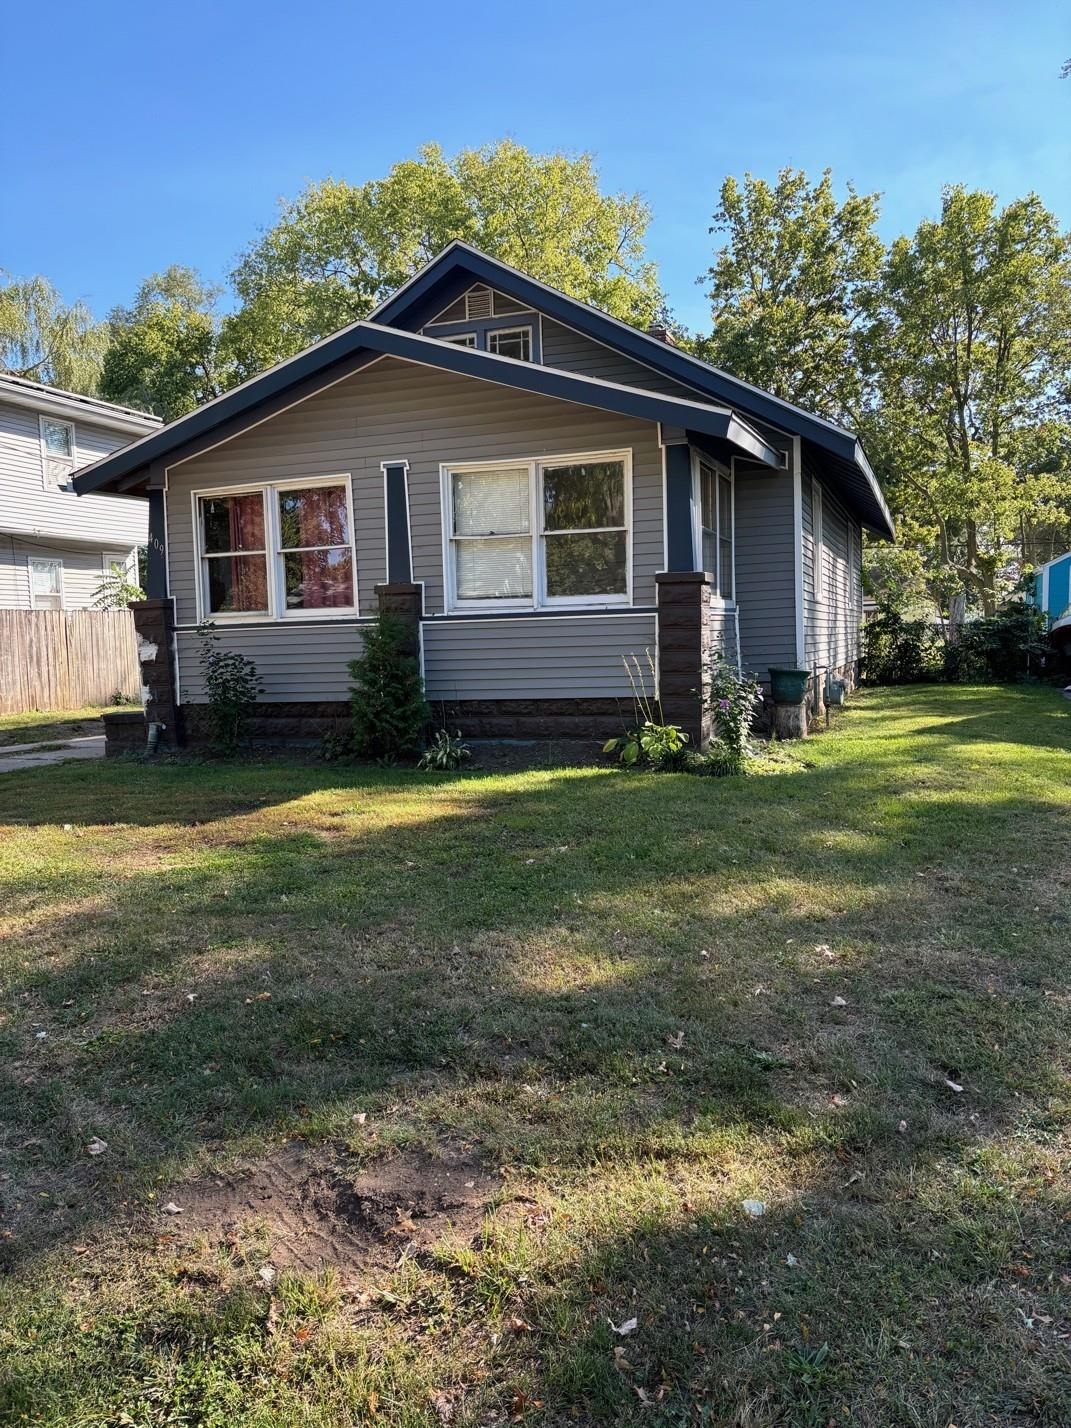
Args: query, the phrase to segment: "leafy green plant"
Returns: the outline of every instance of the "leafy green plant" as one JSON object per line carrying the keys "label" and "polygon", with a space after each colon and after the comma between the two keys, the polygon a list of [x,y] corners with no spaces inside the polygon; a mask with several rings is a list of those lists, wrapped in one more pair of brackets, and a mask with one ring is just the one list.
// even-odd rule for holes
{"label": "leafy green plant", "polygon": [[219,637],[212,622],[206,621],[197,626],[196,633],[200,642],[199,664],[208,702],[210,721],[216,746],[223,752],[231,753],[238,747],[245,733],[254,706],[263,690],[255,662],[236,652],[221,649]]}
{"label": "leafy green plant", "polygon": [[716,738],[706,757],[709,766],[704,772],[733,773],[740,772],[754,752],[751,734],[754,717],[763,696],[761,686],[757,680],[744,674],[718,650],[712,656],[709,704]]}
{"label": "leafy green plant", "polygon": [[663,717],[660,701],[647,693],[647,687],[656,687],[656,672],[649,649],[646,654],[647,672],[646,678],[638,656],[624,656],[623,662],[632,687],[636,723],[621,735],[607,740],[603,747],[604,754],[616,753],[621,764],[626,767],[646,764],[664,771],[681,769],[685,762],[689,735],[678,726],[666,723]]}
{"label": "leafy green plant", "polygon": [[418,661],[410,647],[411,634],[402,620],[388,613],[382,613],[363,631],[363,654],[349,664],[354,728],[354,749],[362,757],[392,761],[412,756],[420,750],[423,732],[429,717]]}
{"label": "leafy green plant", "polygon": [[145,600],[145,592],[137,582],[130,579],[125,569],[114,561],[93,590],[92,603],[96,609],[125,609],[130,603]]}
{"label": "leafy green plant", "polygon": [[441,728],[436,733],[419,760],[418,769],[426,771],[448,771],[456,769],[472,758],[471,749],[463,742],[461,731],[457,730],[452,736],[447,728]]}
{"label": "leafy green plant", "polygon": [[964,682],[983,680],[1011,682],[1027,677],[1048,649],[1044,633],[1044,616],[1037,608],[1022,601],[1012,601],[990,617],[968,622],[961,627],[957,641],[945,651],[944,676],[951,681]]}
{"label": "leafy green plant", "polygon": [[326,761],[330,762],[352,757],[355,751],[353,735],[349,732],[332,732],[323,736],[319,750],[319,756]]}
{"label": "leafy green plant", "polygon": [[862,672],[865,683],[893,685],[932,681],[941,677],[944,653],[943,641],[939,629],[927,620],[907,620],[899,610],[884,608],[864,626],[862,653]]}

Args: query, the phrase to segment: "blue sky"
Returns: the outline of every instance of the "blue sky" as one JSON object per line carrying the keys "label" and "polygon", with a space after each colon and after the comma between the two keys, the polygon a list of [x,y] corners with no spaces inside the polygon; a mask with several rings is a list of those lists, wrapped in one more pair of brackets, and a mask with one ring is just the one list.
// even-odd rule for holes
{"label": "blue sky", "polygon": [[21,275],[43,271],[70,297],[83,297],[99,313],[130,297],[140,278],[173,262],[189,263],[221,281],[241,249],[272,220],[277,199],[326,174],[362,182],[431,139],[450,150],[507,135],[534,149],[591,150],[597,157],[605,187],[641,191],[655,212],[648,243],[674,311],[692,327],[702,327],[707,313],[696,277],[710,262],[709,224],[721,178],[748,170],[771,178],[786,163],[884,193],[882,230],[888,238],[937,212],[941,184],[961,180],[1009,199],[1032,189],[1071,227],[1071,80],[1059,81],[1060,64],[1071,55],[1071,6],[1051,0],[901,0],[897,4],[835,3],[585,3],[406,5],[232,0],[166,5],[62,2],[9,7],[4,26],[4,130],[0,190],[0,267]]}

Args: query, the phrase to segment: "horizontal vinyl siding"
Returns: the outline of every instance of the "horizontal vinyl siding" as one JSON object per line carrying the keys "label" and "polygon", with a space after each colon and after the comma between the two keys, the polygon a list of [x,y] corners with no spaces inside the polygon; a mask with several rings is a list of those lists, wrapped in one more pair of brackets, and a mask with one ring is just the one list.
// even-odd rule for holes
{"label": "horizontal vinyl siding", "polygon": [[736,664],[738,656],[734,613],[730,608],[714,607],[711,612],[710,626],[712,647],[719,652],[731,663]]}
{"label": "horizontal vinyl siding", "polygon": [[701,402],[708,402],[708,398],[691,387],[666,376],[568,327],[543,316],[542,321],[542,350],[543,364],[583,375]]}
{"label": "horizontal vinyl siding", "polygon": [[[63,568],[64,609],[73,610],[93,607],[94,596],[104,575],[104,550],[43,541],[27,540],[8,534],[0,533],[0,608],[31,608],[29,572],[29,560],[35,558],[61,561]],[[121,547],[118,543],[107,547],[109,554],[119,555]]]}
{"label": "horizontal vinyl siding", "polygon": [[661,453],[655,425],[390,358],[381,361],[219,447],[170,470],[167,503],[170,584],[180,624],[196,621],[192,490],[342,472],[352,474],[361,614],[374,612],[374,585],[386,578],[382,461],[407,459],[414,579],[424,583],[426,613],[443,611],[442,522],[440,508],[440,463],[517,459],[578,452],[629,449],[633,451],[633,596],[635,604],[654,604],[654,575],[663,565]]}
{"label": "horizontal vinyl siding", "polygon": [[767,680],[769,666],[793,666],[796,662],[795,635],[795,573],[798,556],[795,550],[793,480],[791,472],[783,471],[767,475],[737,474],[735,482],[735,570],[742,664],[746,669]]}
{"label": "horizontal vinyl siding", "polygon": [[623,661],[635,655],[644,674],[647,670],[646,650],[655,655],[656,623],[654,614],[632,613],[626,615],[575,617],[519,617],[515,619],[429,621],[423,627],[425,680],[428,699],[504,699],[632,697],[632,689]]}
{"label": "horizontal vinyl siding", "polygon": [[[31,409],[0,402],[0,531],[20,533],[59,540],[100,541],[102,548],[119,549],[145,543],[147,536],[147,504],[143,499],[107,496],[80,496],[44,486],[39,414]],[[119,433],[75,420],[75,471],[131,441],[128,433]]]}
{"label": "horizontal vinyl siding", "polygon": [[[328,624],[283,623],[236,627],[216,626],[222,650],[241,654],[254,662],[264,688],[261,700],[276,702],[315,702],[348,699],[350,681],[348,663],[360,655],[362,646],[360,623],[351,619]],[[183,630],[177,633],[180,698],[184,703],[204,702],[205,693],[199,665],[201,642],[193,631]]]}
{"label": "horizontal vinyl siding", "polygon": [[817,601],[814,584],[813,553],[814,549],[813,488],[818,476],[806,462],[802,481],[804,626],[806,658],[809,666],[836,668],[855,660],[859,654],[862,601],[861,570],[861,529],[826,487],[822,486],[824,600]]}

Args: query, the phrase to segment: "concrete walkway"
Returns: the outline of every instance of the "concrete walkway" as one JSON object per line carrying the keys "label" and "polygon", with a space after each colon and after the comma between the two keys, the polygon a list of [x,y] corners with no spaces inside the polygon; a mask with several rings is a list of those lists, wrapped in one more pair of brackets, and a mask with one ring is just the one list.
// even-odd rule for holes
{"label": "concrete walkway", "polygon": [[[0,746],[0,774],[28,768],[60,763],[70,760],[101,759],[105,753],[105,735],[99,734],[62,741],[58,740],[32,744]],[[16,748],[22,751],[17,753],[9,752]],[[62,748],[53,746],[62,743]]]}

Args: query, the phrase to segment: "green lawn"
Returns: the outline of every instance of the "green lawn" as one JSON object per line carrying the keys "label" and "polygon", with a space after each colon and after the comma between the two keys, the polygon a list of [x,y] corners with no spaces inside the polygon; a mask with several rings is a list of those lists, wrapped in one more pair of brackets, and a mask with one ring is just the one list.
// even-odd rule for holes
{"label": "green lawn", "polygon": [[94,705],[75,710],[41,711],[34,710],[15,714],[0,714],[0,749],[8,748],[8,752],[18,752],[17,748],[7,746],[67,739],[83,736],[104,733],[100,718],[102,710]]}
{"label": "green lawn", "polygon": [[[462,776],[261,764],[83,764],[28,770],[0,778],[0,1235],[0,1422],[71,1425],[615,1424],[932,1428],[1071,1424],[1071,1182],[1068,1177],[1071,972],[1071,705],[1046,689],[925,688],[867,692],[825,733],[746,779],[714,780],[577,768]],[[324,1243],[325,1273],[288,1268],[286,1211],[354,1236]],[[465,1208],[420,1219],[421,1186],[460,1165]],[[292,1186],[293,1207],[250,1191],[244,1211],[214,1218],[216,1201],[247,1184]],[[380,1186],[374,1226],[359,1186]]]}

